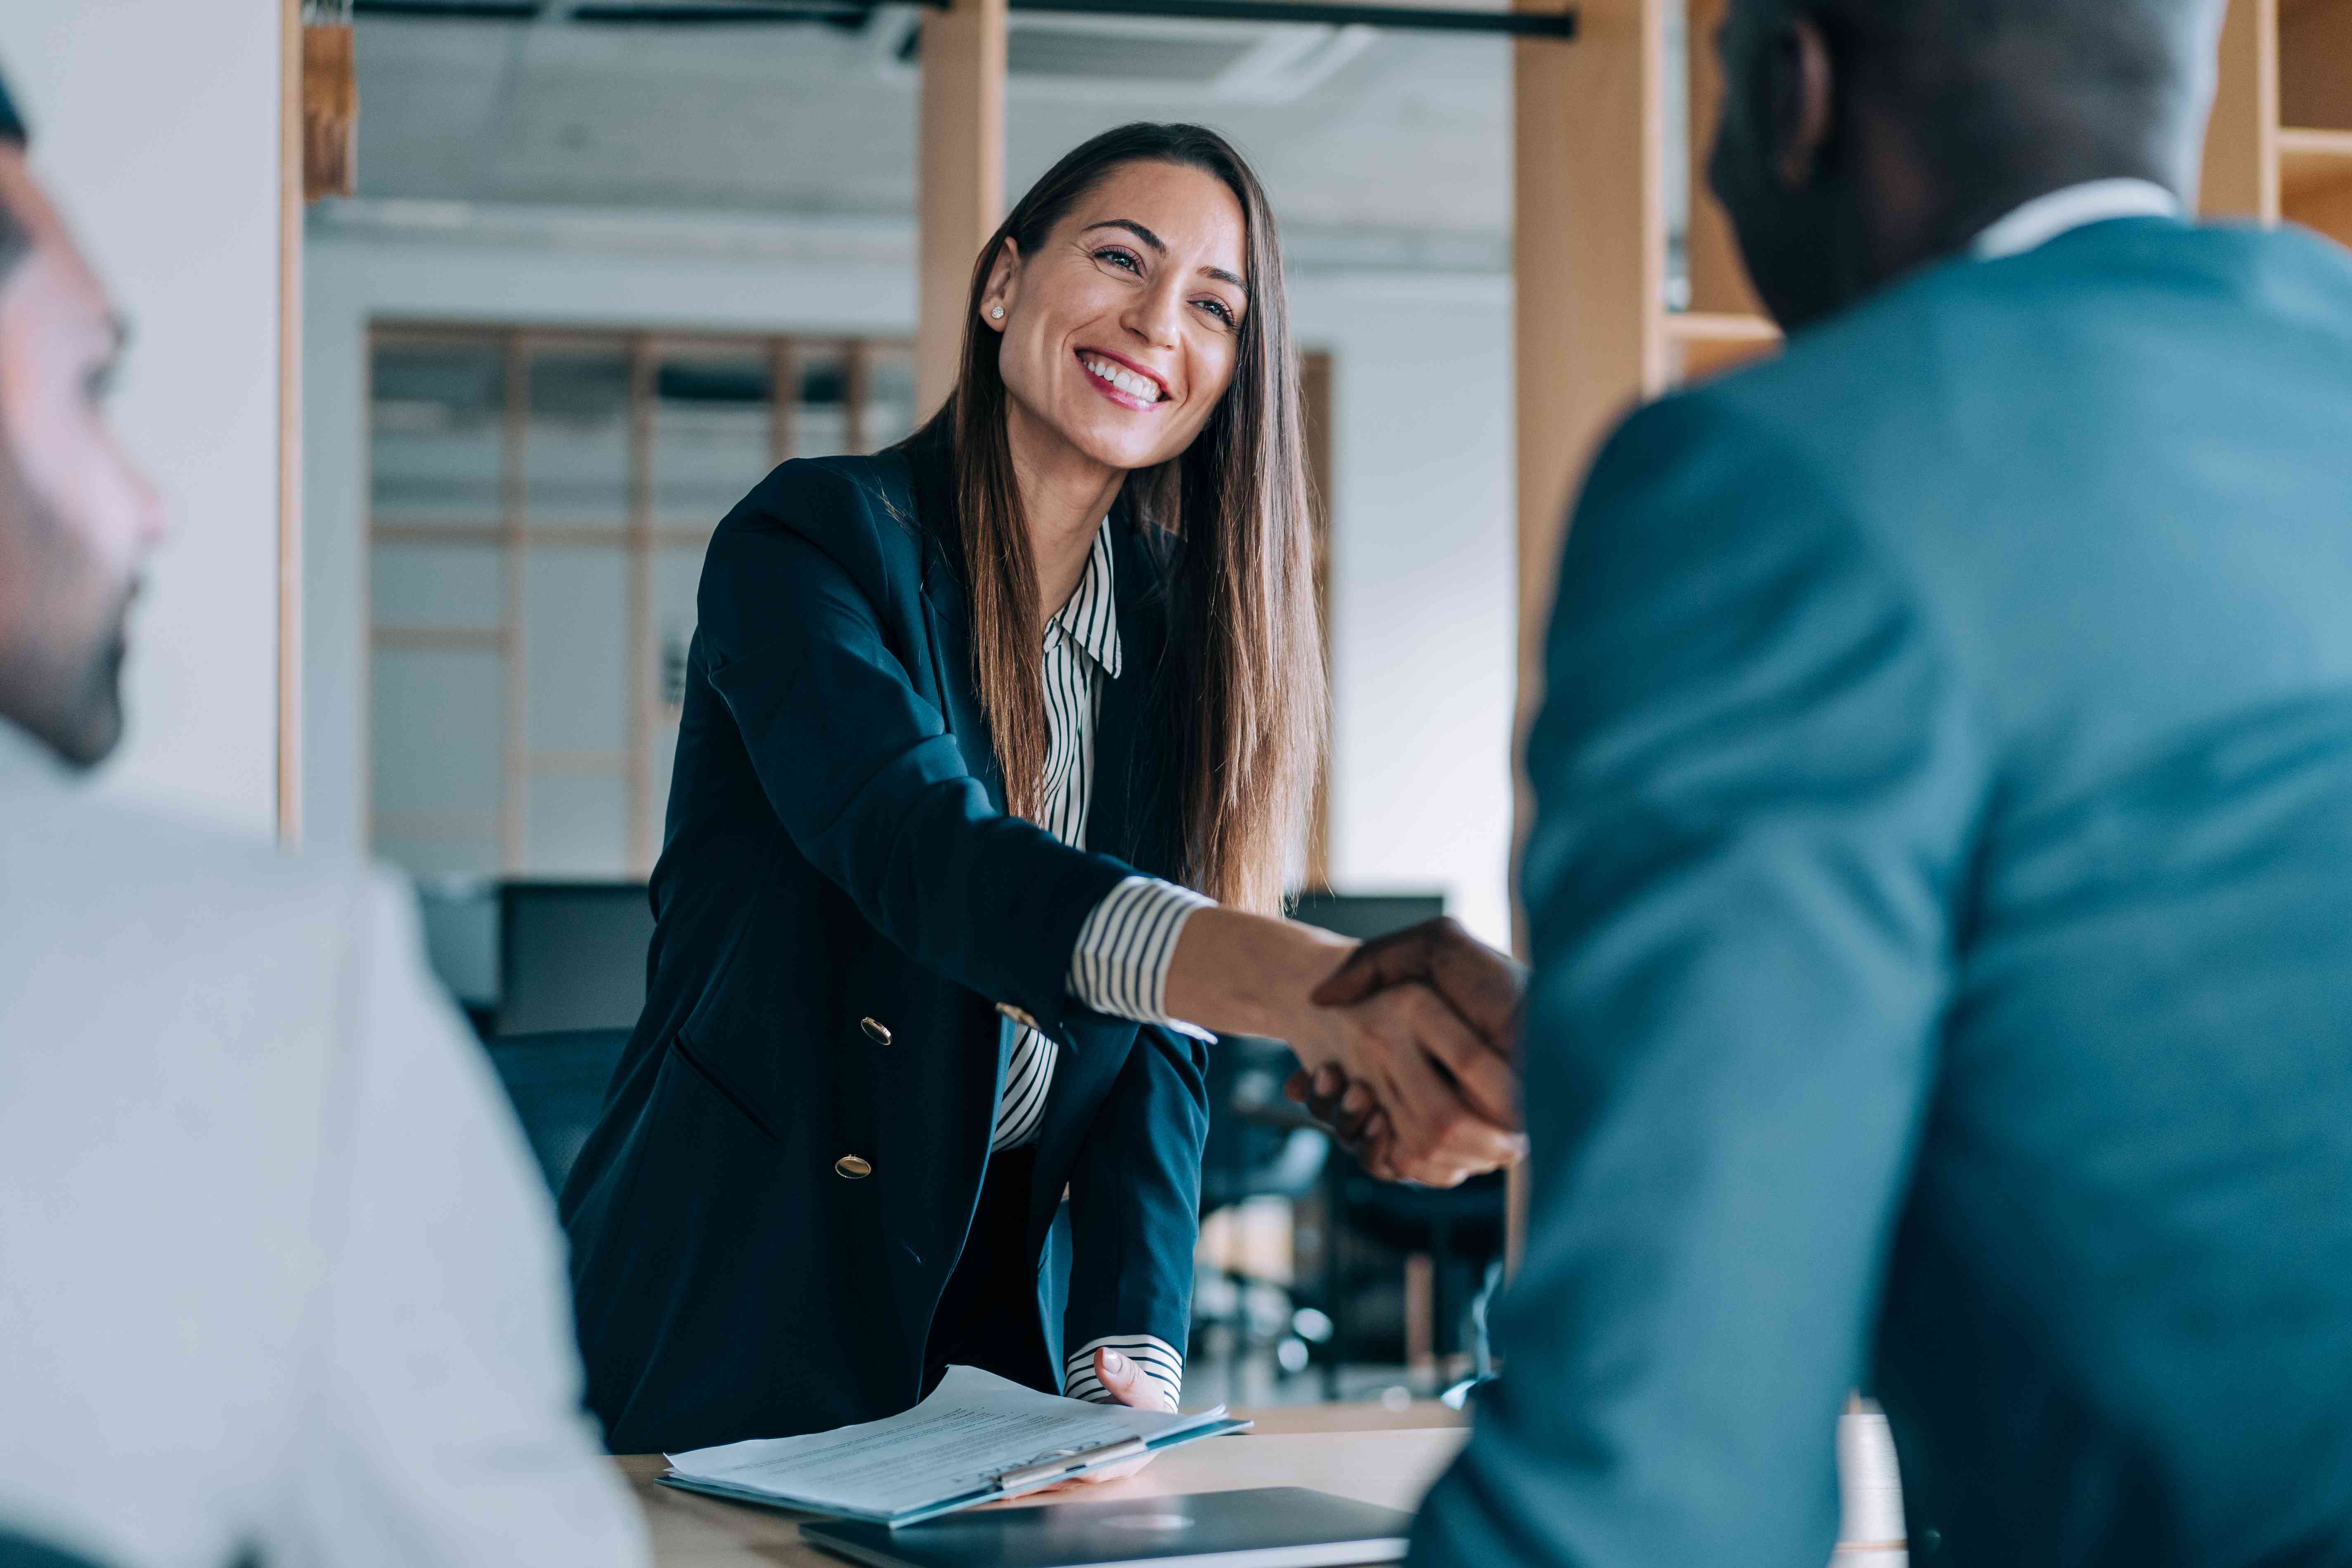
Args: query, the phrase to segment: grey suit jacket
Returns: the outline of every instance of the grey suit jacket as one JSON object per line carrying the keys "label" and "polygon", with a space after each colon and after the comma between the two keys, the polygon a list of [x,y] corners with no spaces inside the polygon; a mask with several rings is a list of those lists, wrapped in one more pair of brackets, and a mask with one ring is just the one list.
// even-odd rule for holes
{"label": "grey suit jacket", "polygon": [[1916,1562],[1984,1564],[2230,1564],[2352,1562],[2352,258],[2314,237],[2134,220],[2095,225],[2015,259],[1948,264],[1799,339],[1780,361],[1656,405],[1630,420],[1601,458],[1575,518],[1548,657],[1549,700],[1528,753],[1540,814],[1523,867],[1537,963],[1525,1051],[1535,1175],[1529,1253],[1499,1323],[1506,1377],[1419,1523],[1418,1563],[1821,1566],[1835,1538],[1834,1419],[1849,1388],[1874,1384],[1895,1423]]}
{"label": "grey suit jacket", "polygon": [[546,1563],[605,1568],[643,1562],[643,1528],[579,1407],[581,1384],[550,1201],[486,1063],[423,972],[411,900],[390,878],[173,825],[101,802],[69,784],[21,731],[0,721],[0,1519],[122,1568],[218,1568],[248,1550],[275,1567]]}

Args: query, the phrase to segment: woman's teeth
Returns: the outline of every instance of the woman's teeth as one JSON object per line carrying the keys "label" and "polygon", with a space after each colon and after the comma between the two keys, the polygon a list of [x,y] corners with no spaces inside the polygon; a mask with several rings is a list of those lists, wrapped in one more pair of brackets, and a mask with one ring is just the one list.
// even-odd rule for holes
{"label": "woman's teeth", "polygon": [[1159,384],[1149,378],[1111,362],[1092,356],[1081,356],[1082,363],[1088,373],[1120,391],[1147,402],[1159,402],[1163,395]]}

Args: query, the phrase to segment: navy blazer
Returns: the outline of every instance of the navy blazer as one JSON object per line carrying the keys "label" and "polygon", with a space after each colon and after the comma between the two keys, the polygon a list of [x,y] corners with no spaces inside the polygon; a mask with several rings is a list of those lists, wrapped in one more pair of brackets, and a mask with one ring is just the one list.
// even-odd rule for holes
{"label": "navy blazer", "polygon": [[1004,1352],[1037,1388],[1061,1391],[1060,1346],[1117,1332],[1186,1343],[1206,1106],[1203,1047],[1171,1031],[1092,1013],[1065,993],[1078,927],[1105,895],[1136,870],[1173,879],[1181,838],[1168,733],[1168,602],[1160,556],[1121,506],[1112,521],[1123,675],[1104,684],[1089,837],[1111,853],[1081,851],[1004,811],[1003,784],[969,671],[969,631],[945,450],[920,440],[878,457],[790,461],[774,470],[719,525],[704,563],[663,853],[650,885],[656,921],[646,1008],[562,1200],[590,1399],[615,1451],[668,1450],[826,1429],[902,1411],[919,1399],[931,1319],[976,1211],[1007,1054],[1000,1009],[1024,1011],[1061,1052],[1036,1149],[1026,1247],[1040,1259],[1066,1186],[1074,1256],[1062,1321],[1041,1307],[1034,1342]]}

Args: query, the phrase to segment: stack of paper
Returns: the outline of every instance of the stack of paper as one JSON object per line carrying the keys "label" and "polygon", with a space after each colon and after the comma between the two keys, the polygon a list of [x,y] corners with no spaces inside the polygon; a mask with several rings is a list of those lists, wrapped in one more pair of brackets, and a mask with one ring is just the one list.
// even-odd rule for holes
{"label": "stack of paper", "polygon": [[977,1368],[951,1366],[934,1393],[910,1411],[879,1421],[793,1438],[751,1440],[670,1456],[667,1484],[735,1499],[899,1526],[1038,1489],[1182,1443],[1245,1428],[1249,1423],[1227,1419],[1223,1406],[1203,1413],[1176,1414],[1090,1404],[1036,1392]]}

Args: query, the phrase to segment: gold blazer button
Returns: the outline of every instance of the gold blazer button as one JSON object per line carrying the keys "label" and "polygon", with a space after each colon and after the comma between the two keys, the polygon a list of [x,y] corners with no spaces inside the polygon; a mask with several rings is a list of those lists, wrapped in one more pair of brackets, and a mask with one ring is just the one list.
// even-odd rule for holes
{"label": "gold blazer button", "polygon": [[878,1047],[887,1047],[891,1044],[893,1037],[891,1030],[870,1016],[861,1019],[860,1027],[866,1037]]}
{"label": "gold blazer button", "polygon": [[843,1155],[836,1161],[834,1167],[837,1174],[847,1180],[860,1180],[871,1174],[873,1168],[869,1162],[854,1154]]}
{"label": "gold blazer button", "polygon": [[1037,1021],[1030,1013],[1011,1005],[999,1003],[996,1009],[1003,1015],[1023,1027],[1034,1030],[1038,1027]]}

